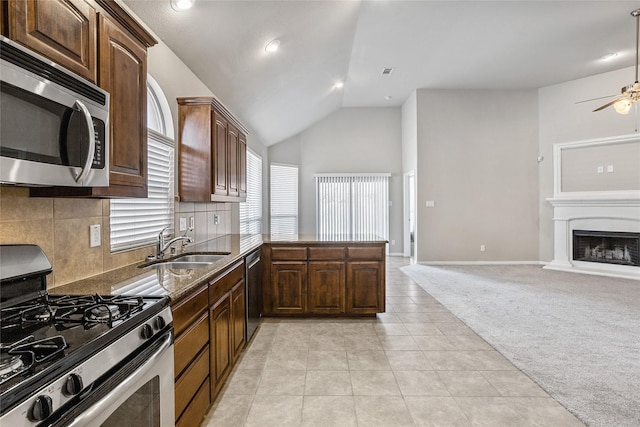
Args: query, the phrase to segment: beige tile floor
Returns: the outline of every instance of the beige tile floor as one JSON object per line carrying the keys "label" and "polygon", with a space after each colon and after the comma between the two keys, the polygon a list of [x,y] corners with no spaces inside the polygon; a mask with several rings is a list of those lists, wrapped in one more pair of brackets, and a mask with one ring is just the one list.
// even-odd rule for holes
{"label": "beige tile floor", "polygon": [[548,426],[569,427],[583,424],[414,282],[399,270],[409,259],[392,257],[387,260],[387,312],[374,318],[358,319],[267,319],[263,321],[202,425],[215,427],[356,426],[368,427],[421,426]]}

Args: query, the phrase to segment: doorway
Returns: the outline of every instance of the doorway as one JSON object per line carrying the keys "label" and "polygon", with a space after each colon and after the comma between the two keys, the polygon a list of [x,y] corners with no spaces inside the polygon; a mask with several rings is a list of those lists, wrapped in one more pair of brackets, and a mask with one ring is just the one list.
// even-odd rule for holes
{"label": "doorway", "polygon": [[411,258],[411,263],[416,263],[416,252],[417,242],[416,238],[417,234],[416,213],[416,199],[415,176],[414,170],[404,173],[403,187],[404,189],[404,240],[403,256]]}

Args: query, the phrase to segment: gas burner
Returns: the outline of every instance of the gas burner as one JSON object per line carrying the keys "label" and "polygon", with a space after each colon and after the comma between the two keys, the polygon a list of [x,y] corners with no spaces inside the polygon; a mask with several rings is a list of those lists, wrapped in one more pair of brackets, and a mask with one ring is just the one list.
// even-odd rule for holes
{"label": "gas burner", "polygon": [[25,369],[25,364],[21,356],[17,355],[5,354],[0,354],[0,378],[4,378],[12,376],[17,373]]}
{"label": "gas burner", "polygon": [[95,322],[105,322],[115,320],[119,318],[121,313],[119,305],[106,304],[102,304],[88,309],[85,315],[87,320]]}
{"label": "gas burner", "polygon": [[37,364],[54,358],[59,355],[63,355],[65,350],[68,346],[63,336],[59,335],[58,336],[36,340],[32,336],[15,344],[9,349],[8,354],[13,355],[29,355]]}

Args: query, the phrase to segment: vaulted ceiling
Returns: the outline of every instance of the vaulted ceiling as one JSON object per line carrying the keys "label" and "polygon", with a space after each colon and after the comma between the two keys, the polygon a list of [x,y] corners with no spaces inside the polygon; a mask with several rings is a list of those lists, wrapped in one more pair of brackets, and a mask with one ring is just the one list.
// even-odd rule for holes
{"label": "vaulted ceiling", "polygon": [[[640,3],[629,1],[403,1],[399,0],[243,1],[196,0],[194,8],[181,12],[173,11],[169,0],[124,0],[125,4],[154,31],[175,54],[268,146],[296,134],[341,107],[400,106],[416,88],[445,89],[526,89],[537,88],[635,65],[635,20],[629,15]],[[634,77],[630,72],[629,79],[611,87],[611,93],[584,93],[585,99],[617,94],[622,86],[633,83]],[[271,55],[265,52],[265,44],[274,39],[280,39],[280,49]],[[615,52],[619,55],[608,61],[600,60],[603,55]],[[394,68],[390,75],[382,76],[383,68]],[[334,87],[336,81],[345,81],[342,90]]]}

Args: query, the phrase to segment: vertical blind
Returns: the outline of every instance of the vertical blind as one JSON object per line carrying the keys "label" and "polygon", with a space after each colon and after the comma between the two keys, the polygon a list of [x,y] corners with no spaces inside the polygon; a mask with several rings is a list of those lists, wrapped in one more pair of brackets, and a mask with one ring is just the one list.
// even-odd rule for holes
{"label": "vertical blind", "polygon": [[247,149],[247,163],[246,167],[247,175],[247,191],[246,202],[240,204],[240,234],[260,234],[262,231],[262,158]]}
{"label": "vertical blind", "polygon": [[318,234],[326,236],[347,235],[354,240],[364,240],[377,237],[388,240],[389,228],[389,174],[317,174],[316,179],[316,230]]}
{"label": "vertical blind", "polygon": [[110,229],[111,251],[117,251],[147,245],[155,242],[158,234],[164,227],[170,227],[165,233],[173,234],[173,217],[174,148],[172,140],[148,128],[148,197],[144,199],[119,199],[110,201]]}
{"label": "vertical blind", "polygon": [[270,164],[270,199],[271,211],[270,232],[273,234],[297,234],[298,230],[298,167],[292,165]]}

